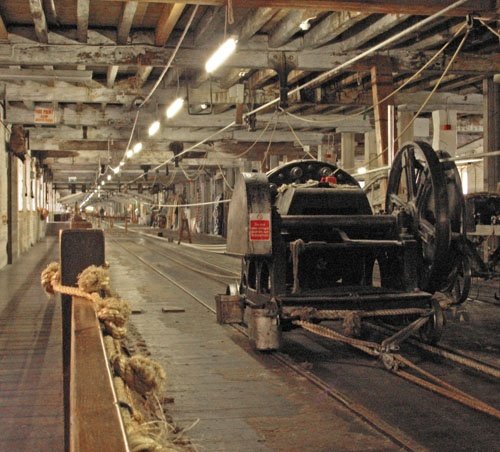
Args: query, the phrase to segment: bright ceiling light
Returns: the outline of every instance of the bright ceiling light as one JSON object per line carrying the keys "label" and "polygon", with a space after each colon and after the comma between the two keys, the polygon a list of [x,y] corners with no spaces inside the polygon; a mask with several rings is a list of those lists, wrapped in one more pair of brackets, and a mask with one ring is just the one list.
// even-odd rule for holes
{"label": "bright ceiling light", "polygon": [[134,154],[134,151],[130,149],[126,151],[126,157],[130,159]]}
{"label": "bright ceiling light", "polygon": [[229,57],[235,50],[237,41],[233,38],[229,38],[213,53],[206,63],[205,68],[208,73],[211,73],[218,69]]}
{"label": "bright ceiling light", "polygon": [[184,99],[182,98],[177,98],[170,104],[166,110],[166,115],[168,119],[169,119],[175,116],[181,109],[184,103]]}
{"label": "bright ceiling light", "polygon": [[105,181],[103,181],[105,180],[101,181],[101,185],[104,186],[105,185]]}
{"label": "bright ceiling light", "polygon": [[155,135],[158,131],[160,127],[160,123],[157,119],[157,121],[154,121],[150,126],[148,132],[149,136],[151,136]]}
{"label": "bright ceiling light", "polygon": [[113,178],[112,177],[109,173],[107,176],[107,180],[109,181]]}
{"label": "bright ceiling light", "polygon": [[121,167],[125,165],[125,162],[122,160],[121,162],[120,160],[119,167]]}
{"label": "bright ceiling light", "polygon": [[357,174],[363,175],[361,174],[366,174],[367,170],[366,167],[361,167],[357,169]]}
{"label": "bright ceiling light", "polygon": [[143,146],[141,142],[137,142],[133,147],[133,153],[136,154],[140,152],[141,152]]}
{"label": "bright ceiling light", "polygon": [[118,174],[120,170],[120,166],[118,166],[112,169],[112,170],[114,174]]}

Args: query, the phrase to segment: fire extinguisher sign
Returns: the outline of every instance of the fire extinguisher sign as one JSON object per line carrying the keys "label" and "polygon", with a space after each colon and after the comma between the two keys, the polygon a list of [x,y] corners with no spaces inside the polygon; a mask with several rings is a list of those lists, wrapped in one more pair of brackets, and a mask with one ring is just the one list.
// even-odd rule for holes
{"label": "fire extinguisher sign", "polygon": [[249,222],[249,241],[270,241],[271,237],[271,222],[270,213],[250,213]]}

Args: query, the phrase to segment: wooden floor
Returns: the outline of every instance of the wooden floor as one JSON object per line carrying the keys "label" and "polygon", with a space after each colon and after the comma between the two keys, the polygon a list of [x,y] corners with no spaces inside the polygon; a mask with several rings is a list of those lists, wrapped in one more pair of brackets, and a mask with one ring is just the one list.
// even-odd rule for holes
{"label": "wooden floor", "polygon": [[46,297],[40,285],[40,273],[49,261],[57,260],[58,249],[55,237],[48,237],[36,245],[13,265],[6,266],[0,272],[0,451],[48,451],[55,452],[63,450],[63,418],[61,324],[60,302]]}

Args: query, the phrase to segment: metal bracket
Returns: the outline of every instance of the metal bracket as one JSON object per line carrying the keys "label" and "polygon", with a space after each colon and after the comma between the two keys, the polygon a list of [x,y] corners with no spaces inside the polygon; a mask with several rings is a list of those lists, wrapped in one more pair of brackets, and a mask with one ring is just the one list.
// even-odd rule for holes
{"label": "metal bracket", "polygon": [[279,106],[282,108],[288,108],[288,93],[289,89],[288,84],[288,73],[297,67],[297,54],[290,52],[270,52],[268,56],[268,63],[270,67],[276,71],[278,76],[280,89],[280,102]]}

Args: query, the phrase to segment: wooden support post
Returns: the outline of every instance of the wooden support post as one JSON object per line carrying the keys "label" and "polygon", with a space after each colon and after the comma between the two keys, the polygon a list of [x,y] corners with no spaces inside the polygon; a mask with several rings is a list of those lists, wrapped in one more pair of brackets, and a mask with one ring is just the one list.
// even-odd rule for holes
{"label": "wooden support post", "polygon": [[[78,274],[90,265],[103,265],[105,261],[104,248],[104,236],[102,230],[90,229],[83,230],[73,229],[61,230],[60,237],[60,250],[61,284],[68,286],[75,286]],[[71,362],[72,340],[72,323],[73,313],[71,296],[62,295],[62,331],[63,353],[63,385],[64,407],[64,443],[65,451],[70,451],[71,405]]]}
{"label": "wooden support post", "polygon": [[378,153],[382,155],[379,161],[383,167],[388,164],[388,106],[394,103],[393,96],[383,101],[393,90],[393,81],[390,58],[384,57],[378,57],[375,65],[371,68],[372,96],[374,108],[375,126]]}
{"label": "wooden support post", "polygon": [[125,217],[125,233],[129,232],[128,231],[128,217]]}
{"label": "wooden support post", "polygon": [[[484,111],[483,116],[484,140],[484,152],[492,152],[500,150],[500,84],[494,82],[493,77],[483,80]],[[500,193],[500,156],[493,156],[484,158],[484,191]]]}

